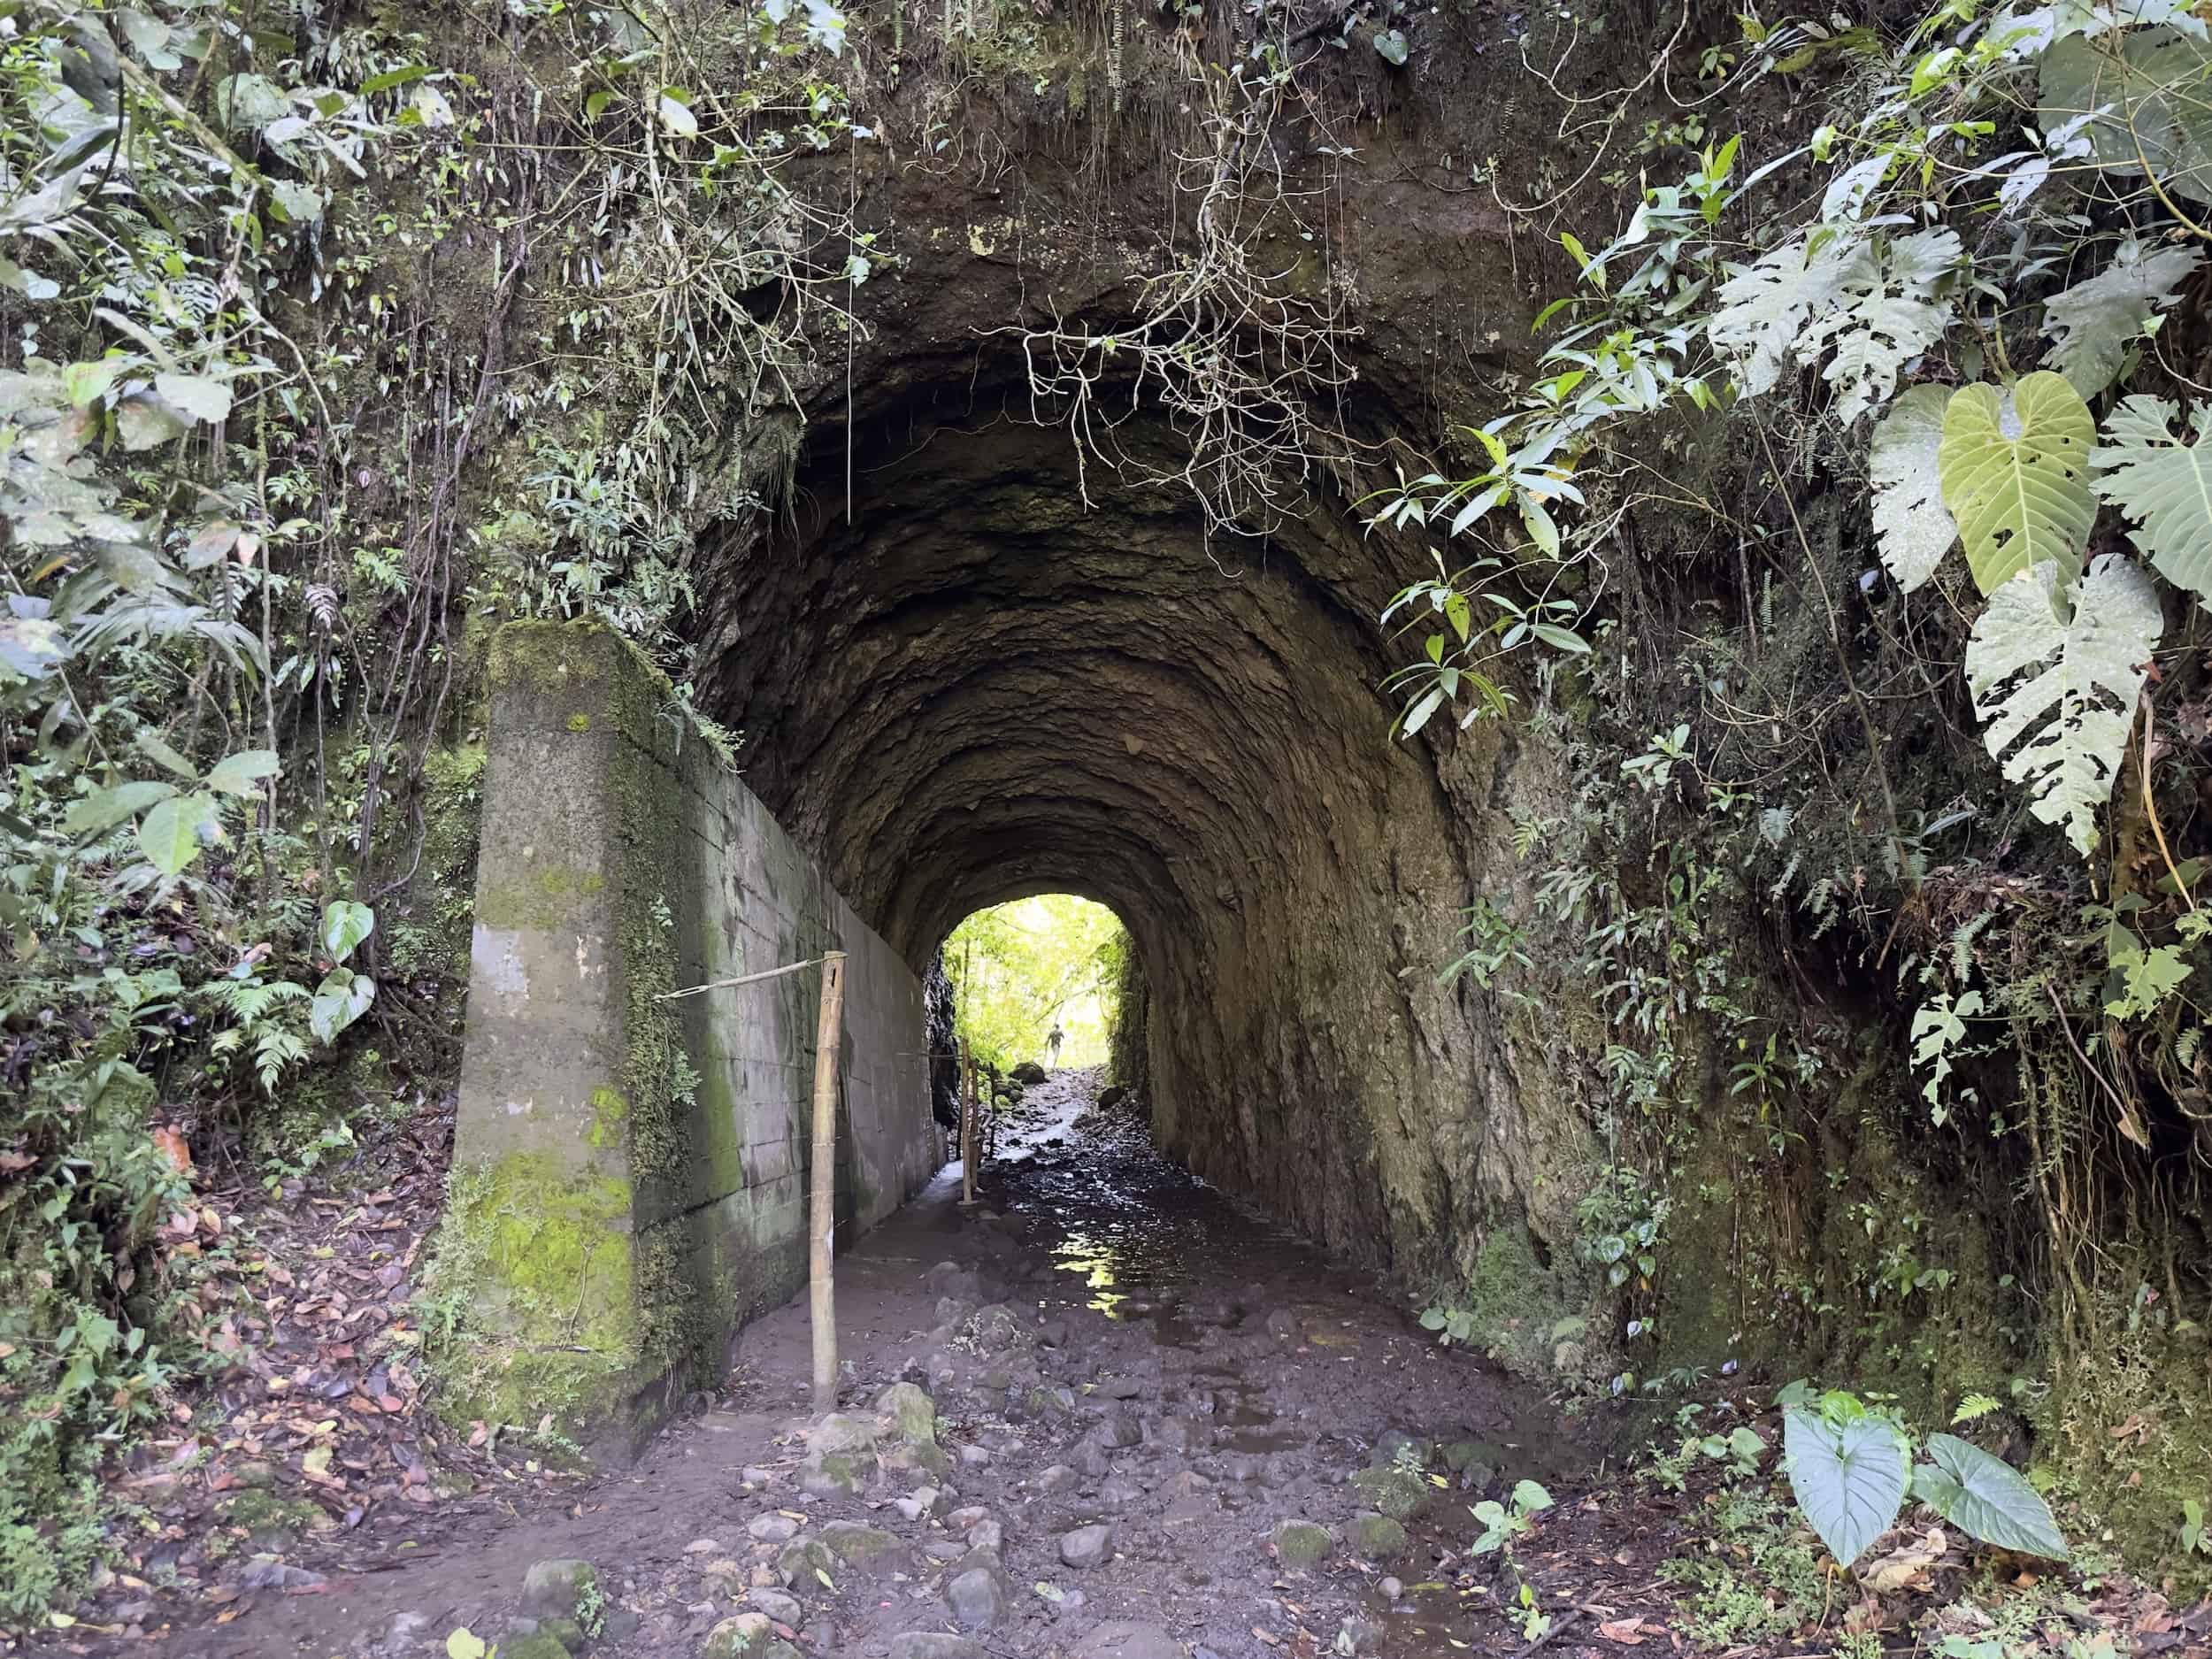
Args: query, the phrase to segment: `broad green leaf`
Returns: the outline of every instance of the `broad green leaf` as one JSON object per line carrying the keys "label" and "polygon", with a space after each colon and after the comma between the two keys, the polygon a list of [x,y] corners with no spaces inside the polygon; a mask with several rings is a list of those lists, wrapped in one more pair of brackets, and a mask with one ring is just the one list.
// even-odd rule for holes
{"label": "broad green leaf", "polygon": [[234,132],[257,131],[291,113],[291,105],[282,88],[269,78],[255,73],[238,73],[225,78],[216,84],[216,106],[223,124]]}
{"label": "broad green leaf", "polygon": [[334,961],[342,962],[358,945],[373,934],[375,919],[371,907],[353,901],[339,900],[329,904],[325,911],[319,937]]}
{"label": "broad green leaf", "polygon": [[2069,1548],[2046,1502],[2027,1481],[2002,1460],[1957,1437],[1940,1432],[1931,1437],[1925,1448],[1937,1468],[1959,1488],[1949,1507],[1926,1497],[1939,1513],[1981,1541],[2001,1548],[2062,1561],[2068,1558]]}
{"label": "broad green leaf", "polygon": [[368,976],[341,966],[332,971],[319,986],[310,1003],[309,1022],[311,1033],[326,1046],[365,1012],[374,1000],[376,983]]}
{"label": "broad green leaf", "polygon": [[432,72],[430,66],[423,64],[414,64],[369,77],[362,82],[358,91],[366,97],[426,78]]}
{"label": "broad green leaf", "polygon": [[172,785],[152,780],[126,782],[88,796],[73,804],[64,821],[64,832],[73,838],[102,833],[177,793]]}
{"label": "broad green leaf", "polygon": [[218,827],[217,809],[213,797],[204,794],[183,795],[172,793],[156,803],[139,825],[136,840],[142,854],[165,876],[176,877],[197,857],[205,833],[211,834]]}
{"label": "broad green leaf", "polygon": [[449,1632],[445,1644],[445,1650],[449,1659],[486,1659],[487,1644],[466,1627],[459,1627]]}
{"label": "broad green leaf", "polygon": [[2089,455],[2095,439],[2094,424],[2082,398],[2062,375],[2043,370],[2022,378],[2008,394],[1984,381],[1961,387],[1949,399],[1938,461],[1943,503],[1956,521],[1974,579],[1985,595],[1993,594],[2029,566],[2051,560],[2075,568],[2095,517],[2096,501],[2088,480]]}
{"label": "broad green leaf", "polygon": [[1792,1408],[1785,1413],[1785,1440],[1790,1483],[1801,1511],[1838,1563],[1847,1567],[1890,1525],[1907,1491],[1909,1474],[1906,1448],[1896,1427],[1885,1419],[1867,1415],[1839,1425],[1805,1409]]}
{"label": "broad green leaf", "polygon": [[1409,55],[1409,42],[1402,31],[1394,28],[1377,33],[1372,37],[1372,44],[1377,53],[1394,66],[1402,66],[1407,62]]}
{"label": "broad green leaf", "polygon": [[293,180],[273,180],[270,184],[273,203],[281,219],[288,223],[296,225],[311,224],[321,217],[326,202],[323,193],[314,187]]}
{"label": "broad green leaf", "polygon": [[2136,702],[2163,626],[2157,592],[2139,569],[2118,555],[2102,555],[2077,582],[2066,583],[2057,561],[2044,561],[2016,575],[1998,591],[1971,632],[1964,666],[1988,750],[2008,781],[2026,785],[2035,817],[2063,826],[2071,843],[2085,856],[2097,843],[2096,812],[2108,801],[2126,744]]}
{"label": "broad green leaf", "polygon": [[1902,592],[1911,592],[1927,581],[1958,536],[1957,525],[1943,504],[1938,464],[1950,391],[1945,387],[1924,384],[1905,392],[1873,430],[1870,465],[1873,493],[1872,518],[1882,561]]}
{"label": "broad green leaf", "polygon": [[2165,306],[2203,260],[2201,251],[2185,248],[2167,249],[2145,256],[2139,243],[2129,241],[2105,270],[2055,296],[2046,303],[2044,334],[2053,342],[2048,359],[2086,400],[2108,388],[2122,372],[2126,349],[2154,311]]}
{"label": "broad green leaf", "polygon": [[64,369],[63,375],[68,398],[73,407],[82,408],[104,396],[124,370],[129,366],[129,359],[111,356],[96,361],[73,363]]}
{"label": "broad green leaf", "polygon": [[139,749],[172,774],[188,782],[197,780],[197,769],[150,727],[138,733],[134,741]]}
{"label": "broad green leaf", "polygon": [[155,390],[167,405],[200,421],[218,425],[227,418],[232,403],[232,394],[227,383],[211,377],[177,373],[161,373],[155,378]]}
{"label": "broad green leaf", "polygon": [[2106,470],[2094,485],[2099,494],[2119,508],[2134,525],[2132,538],[2137,548],[2168,580],[2212,598],[2212,404],[2199,404],[2192,413],[2185,441],[2170,430],[2181,411],[2168,400],[2139,394],[2124,399],[2106,420],[2106,444],[2093,454],[2091,463]]}
{"label": "broad green leaf", "polygon": [[250,797],[261,795],[260,782],[280,772],[280,762],[274,752],[267,750],[248,750],[228,756],[218,763],[206,778],[206,787],[219,792]]}
{"label": "broad green leaf", "polygon": [[2212,43],[2173,27],[2130,30],[2111,41],[2094,44],[2080,35],[2059,41],[2045,52],[2039,65],[2040,104],[2036,124],[2047,134],[2075,124],[2099,166],[2121,178],[2140,177],[2147,168],[2168,193],[2201,203],[2212,201]]}
{"label": "broad green leaf", "polygon": [[142,395],[125,398],[114,410],[118,430],[127,450],[134,452],[145,450],[174,439],[189,429],[189,421],[159,398]]}

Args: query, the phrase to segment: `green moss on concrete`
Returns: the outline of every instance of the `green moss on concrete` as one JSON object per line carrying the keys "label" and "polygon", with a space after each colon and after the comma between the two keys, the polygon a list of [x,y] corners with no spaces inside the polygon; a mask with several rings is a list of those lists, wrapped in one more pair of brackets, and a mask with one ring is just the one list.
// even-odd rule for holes
{"label": "green moss on concrete", "polygon": [[611,1418],[640,1383],[647,1336],[636,1294],[629,1182],[595,1171],[570,1169],[548,1153],[516,1152],[486,1167],[456,1171],[441,1228],[426,1324],[447,1337],[430,1347],[449,1417],[532,1425],[549,1411],[578,1426]]}
{"label": "green moss on concrete", "polygon": [[496,928],[556,933],[581,926],[585,904],[603,893],[608,883],[602,873],[565,864],[549,864],[524,875],[482,883],[477,899],[477,916],[484,924]]}
{"label": "green moss on concrete", "polygon": [[624,1122],[628,1114],[627,1103],[620,1091],[603,1086],[593,1090],[590,1099],[594,1122],[587,1133],[587,1142],[595,1148],[610,1149],[621,1146]]}
{"label": "green moss on concrete", "polygon": [[588,732],[591,728],[591,718],[588,714],[580,711],[571,715],[566,724],[568,728],[572,733],[581,733]]}

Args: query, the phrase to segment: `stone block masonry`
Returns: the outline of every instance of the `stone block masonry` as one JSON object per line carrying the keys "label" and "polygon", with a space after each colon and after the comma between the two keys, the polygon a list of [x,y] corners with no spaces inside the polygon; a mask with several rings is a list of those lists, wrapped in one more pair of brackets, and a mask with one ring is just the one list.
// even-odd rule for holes
{"label": "stone block masonry", "polygon": [[845,950],[849,956],[841,1076],[837,1215],[845,1240],[885,1217],[929,1179],[937,1150],[926,1091],[922,987],[906,963],[866,926],[740,780],[674,713],[671,687],[632,645],[596,625],[517,622],[494,637],[475,925],[454,1166],[441,1267],[467,1302],[443,1367],[450,1415],[534,1426],[549,1414],[565,1435],[601,1458],[634,1455],[680,1388],[713,1379],[741,1324],[803,1283],[818,970],[673,1001],[664,992]]}

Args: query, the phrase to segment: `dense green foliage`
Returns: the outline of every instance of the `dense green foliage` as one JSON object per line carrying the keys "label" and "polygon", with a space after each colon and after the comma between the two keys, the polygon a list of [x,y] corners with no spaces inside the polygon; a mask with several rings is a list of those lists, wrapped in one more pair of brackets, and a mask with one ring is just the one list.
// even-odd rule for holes
{"label": "dense green foliage", "polygon": [[1056,893],[1016,901],[970,915],[952,932],[942,950],[956,999],[958,1035],[980,1059],[1002,1070],[1022,1063],[1048,1064],[1048,1034],[1057,1025],[1064,1037],[1057,1063],[1069,1067],[1104,1064],[1114,1022],[1120,964],[1128,942],[1118,918],[1106,907],[1074,895]]}
{"label": "dense green foliage", "polygon": [[[2194,1419],[2207,1321],[2206,956],[2202,613],[2212,518],[2207,483],[2208,25],[2171,0],[2030,9],[1955,1],[1882,27],[1770,12],[1684,27],[1661,46],[1668,101],[1623,163],[1652,82],[1626,76],[1581,192],[1500,206],[1564,251],[1571,288],[1540,315],[1540,363],[1464,434],[1466,456],[1370,499],[1373,526],[1459,546],[1385,613],[1420,649],[1398,680],[1401,734],[1511,714],[1561,742],[1575,767],[1571,810],[1521,826],[1525,881],[1478,900],[1458,963],[1506,1015],[1541,1006],[1561,961],[1603,1010],[1605,1166],[1578,1207],[1580,1274],[1609,1317],[1562,1318],[1547,1344],[1514,1335],[1488,1286],[1443,1286],[1427,1317],[1448,1339],[1612,1360],[1612,1392],[1688,1386],[1717,1354],[1783,1343],[1924,1389],[1947,1374],[1992,1386],[2010,1372],[2047,1479],[2126,1517],[2129,1540],[2168,1549],[2205,1442],[2185,1432],[2151,1471],[2124,1468],[2098,1438],[2136,1409]],[[1683,1233],[1724,1225],[1732,1270],[1753,1286],[1724,1317]],[[1988,1216],[1997,1260],[1934,1211],[1936,1190]],[[1616,232],[1590,235],[1600,184],[1617,191]],[[1918,1096],[1887,1081],[1909,1054]]]}
{"label": "dense green foliage", "polygon": [[[830,7],[506,8],[511,16],[388,12],[196,0],[9,0],[0,16],[0,501],[9,590],[0,626],[0,1017],[6,1032],[0,1200],[0,1619],[62,1599],[99,1554],[90,1474],[175,1402],[171,1385],[209,1362],[188,1181],[194,1141],[257,1147],[291,1171],[347,1135],[352,1091],[387,1059],[434,1071],[449,1063],[465,948],[476,768],[467,702],[475,624],[513,615],[599,615],[654,649],[681,682],[687,525],[759,494],[761,480],[720,449],[718,373],[797,374],[817,295],[849,296],[869,266],[840,231],[818,271],[807,241],[833,222],[776,181],[784,157],[844,139],[843,95],[801,63],[836,65],[843,19]],[[795,304],[757,319],[733,296],[768,273],[789,278]],[[530,29],[551,50],[552,81],[534,86],[503,34]],[[527,318],[514,304],[526,250],[556,309]],[[522,141],[568,157],[563,180],[501,159]],[[667,233],[616,246],[610,225],[638,204]],[[669,715],[728,754],[731,739],[679,696]],[[685,341],[696,372],[660,375],[664,340]],[[532,346],[537,369],[502,381],[502,364]]]}

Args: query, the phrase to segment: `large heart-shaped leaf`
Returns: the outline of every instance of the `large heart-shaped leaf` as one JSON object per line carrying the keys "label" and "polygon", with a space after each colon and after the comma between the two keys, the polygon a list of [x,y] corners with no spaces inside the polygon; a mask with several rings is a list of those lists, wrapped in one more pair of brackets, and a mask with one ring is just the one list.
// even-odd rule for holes
{"label": "large heart-shaped leaf", "polygon": [[1973,578],[1985,595],[1992,595],[2021,572],[2043,562],[2056,562],[2070,573],[2078,565],[2098,506],[2089,482],[2089,457],[2095,440],[2095,424],[2084,400],[2062,374],[2042,370],[2022,378],[2008,394],[1984,381],[1960,388],[1950,398],[1938,460],[1943,503],[1957,522]]}
{"label": "large heart-shaped leaf", "polygon": [[322,1043],[330,1044],[341,1032],[356,1021],[372,1005],[377,987],[370,977],[342,967],[333,970],[319,984],[311,1002],[309,1018],[311,1031]]}
{"label": "large heart-shaped leaf", "polygon": [[372,907],[352,901],[338,900],[327,906],[322,921],[321,941],[334,961],[342,961],[373,932],[374,921]]}
{"label": "large heart-shaped leaf", "polygon": [[1915,1493],[1947,1519],[1985,1543],[2056,1560],[2067,1559],[2069,1548],[2044,1500],[2020,1475],[2001,1459],[1957,1437],[1939,1433],[1931,1437],[1926,1448],[1935,1465],[1915,1471]]}
{"label": "large heart-shaped leaf", "polygon": [[2040,103],[2037,123],[2045,133],[2065,133],[2085,144],[2100,167],[2121,178],[2135,178],[2148,171],[2167,194],[2212,202],[2212,42],[2178,27],[2157,26],[2094,42],[2078,35],[2055,42],[2038,65]]}
{"label": "large heart-shaped leaf", "polygon": [[1901,1432],[1886,1419],[1867,1415],[1839,1425],[1814,1411],[1793,1408],[1785,1413],[1785,1443],[1791,1486],[1802,1513],[1838,1562],[1847,1567],[1890,1525],[1905,1495],[1909,1477],[1906,1449]]}

